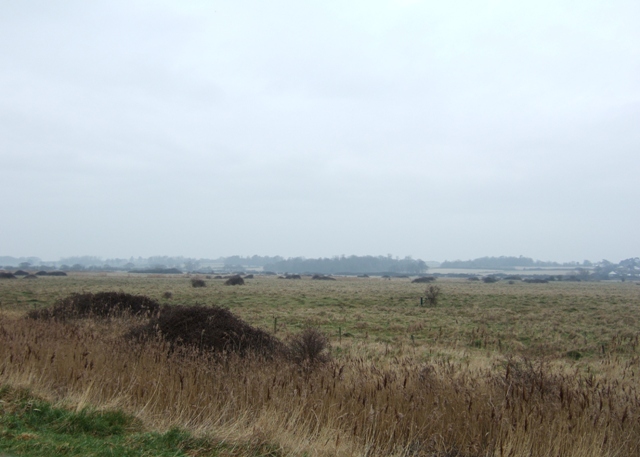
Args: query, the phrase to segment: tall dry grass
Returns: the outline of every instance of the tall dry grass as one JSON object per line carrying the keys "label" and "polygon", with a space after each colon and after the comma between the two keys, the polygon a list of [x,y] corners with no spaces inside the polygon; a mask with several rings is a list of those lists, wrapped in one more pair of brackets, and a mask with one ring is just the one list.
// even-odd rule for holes
{"label": "tall dry grass", "polygon": [[136,346],[122,338],[132,322],[123,319],[98,322],[88,320],[70,323],[32,321],[0,315],[0,383],[28,387],[44,397],[78,408],[88,405],[122,409],[139,417],[149,428],[162,429],[177,426],[232,442],[275,445],[284,455],[355,456],[567,456],[628,456],[640,454],[640,401],[637,390],[638,358],[625,361],[608,360],[597,375],[552,368],[542,361],[508,358],[490,368],[474,368],[442,359],[426,365],[409,357],[374,363],[359,357],[349,357],[309,369],[291,362],[233,357],[214,359],[189,350],[170,351],[168,345],[159,340]]}

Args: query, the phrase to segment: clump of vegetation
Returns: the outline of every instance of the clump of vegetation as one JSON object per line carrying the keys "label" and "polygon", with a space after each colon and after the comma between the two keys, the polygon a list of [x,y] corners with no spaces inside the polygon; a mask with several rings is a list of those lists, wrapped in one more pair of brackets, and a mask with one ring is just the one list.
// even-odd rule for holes
{"label": "clump of vegetation", "polygon": [[302,279],[301,276],[302,275],[294,274],[287,274],[283,276],[278,277],[281,279],[294,279],[294,280],[298,279]]}
{"label": "clump of vegetation", "polygon": [[18,270],[13,273],[16,276],[25,276],[29,274],[27,271],[22,270]]}
{"label": "clump of vegetation", "polygon": [[245,276],[244,279],[253,279],[254,277],[254,275],[253,274],[249,274]]}
{"label": "clump of vegetation", "polygon": [[487,276],[482,279],[482,281],[485,283],[494,283],[498,282],[498,278],[494,276]]}
{"label": "clump of vegetation", "polygon": [[225,285],[244,285],[245,283],[243,278],[239,275],[234,275],[230,277],[225,281]]}
{"label": "clump of vegetation", "polygon": [[320,274],[315,274],[310,278],[313,280],[326,280],[335,281],[335,277],[334,279],[333,277]]}
{"label": "clump of vegetation", "polygon": [[439,298],[441,294],[441,290],[439,286],[431,285],[425,291],[425,301],[428,306],[436,306],[438,302]]}
{"label": "clump of vegetation", "polygon": [[165,291],[163,294],[163,298],[166,299],[172,299],[173,297],[173,293],[170,291]]}
{"label": "clump of vegetation", "polygon": [[46,276],[48,274],[47,271],[41,270],[36,273],[37,276]]}
{"label": "clump of vegetation", "polygon": [[53,271],[47,272],[47,276],[67,276],[67,273],[63,271],[61,271],[55,270],[57,271]]}
{"label": "clump of vegetation", "polygon": [[132,329],[128,334],[129,338],[145,341],[158,335],[174,348],[182,346],[190,347],[205,352],[234,353],[243,356],[249,353],[270,357],[285,353],[283,344],[276,338],[264,331],[248,324],[228,310],[217,306],[173,306],[165,305],[148,323]]}
{"label": "clump of vegetation", "polygon": [[38,276],[37,276],[33,274],[29,274],[25,276],[24,275],[23,279],[38,279]]}
{"label": "clump of vegetation", "polygon": [[324,363],[329,360],[329,356],[327,352],[329,347],[329,341],[327,337],[315,327],[307,327],[301,333],[290,338],[289,343],[289,355],[291,359],[297,363],[311,366],[320,363]]}
{"label": "clump of vegetation", "polygon": [[0,279],[16,279],[16,276],[13,274],[9,272],[0,272]]}
{"label": "clump of vegetation", "polygon": [[206,282],[202,279],[198,278],[193,278],[192,277],[191,282],[192,287],[196,288],[200,287],[204,287],[206,286]]}
{"label": "clump of vegetation", "polygon": [[542,278],[528,278],[523,280],[526,283],[538,283],[536,284],[543,283],[548,283],[549,281],[548,279]]}
{"label": "clump of vegetation", "polygon": [[424,277],[419,277],[411,281],[413,283],[428,283],[433,282],[437,279],[433,276],[422,276]]}
{"label": "clump of vegetation", "polygon": [[126,314],[136,316],[149,316],[159,310],[160,306],[155,300],[143,295],[134,295],[122,292],[100,292],[98,293],[76,293],[58,301],[53,307],[30,311],[27,316],[32,319],[75,319],[89,317],[105,318],[110,317],[118,317]]}

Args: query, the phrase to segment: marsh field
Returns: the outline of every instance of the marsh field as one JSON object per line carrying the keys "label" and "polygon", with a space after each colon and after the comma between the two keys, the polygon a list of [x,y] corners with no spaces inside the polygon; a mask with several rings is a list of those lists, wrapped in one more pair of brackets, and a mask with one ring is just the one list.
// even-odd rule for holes
{"label": "marsh field", "polygon": [[[223,279],[205,279],[205,287],[194,288],[187,276],[73,273],[66,277],[0,280],[0,418],[0,449],[17,455],[349,456],[640,456],[639,337],[640,285],[633,282],[551,282],[543,284],[501,281],[492,284],[456,279],[437,279],[441,293],[436,306],[419,306],[428,284],[412,284],[409,279],[338,277],[335,281],[291,280],[259,275],[240,286],[226,286]],[[311,364],[247,355],[209,356],[196,349],[173,350],[160,338],[140,344],[123,336],[143,317],[119,317],[106,319],[28,320],[27,312],[49,307],[72,293],[116,291],[148,296],[162,305],[217,305],[285,342],[311,326],[329,337],[328,361]],[[124,417],[118,432],[75,432],[56,438],[29,424],[47,408],[72,414]],[[53,421],[54,436],[75,419]],[[153,439],[173,443],[171,450],[154,449]],[[89,435],[91,445],[76,440]]]}

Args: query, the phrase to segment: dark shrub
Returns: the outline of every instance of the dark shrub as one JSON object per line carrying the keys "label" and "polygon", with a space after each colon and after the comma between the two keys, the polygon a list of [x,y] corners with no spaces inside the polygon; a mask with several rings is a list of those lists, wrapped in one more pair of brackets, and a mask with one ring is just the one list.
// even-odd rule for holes
{"label": "dark shrub", "polygon": [[476,276],[470,276],[472,277],[468,277],[467,280],[472,281],[478,281],[481,279]]}
{"label": "dark shrub", "polygon": [[235,276],[231,276],[225,281],[224,285],[244,285],[245,283],[243,278],[239,275],[233,275]]}
{"label": "dark shrub", "polygon": [[436,278],[432,276],[427,276],[423,277],[420,277],[415,279],[410,282],[414,283],[428,283],[432,282],[436,280]]}
{"label": "dark shrub", "polygon": [[24,275],[23,279],[38,279],[38,276],[31,274],[29,274],[25,276]]}
{"label": "dark shrub", "polygon": [[25,276],[29,274],[29,273],[23,270],[18,270],[13,273],[16,276]]}
{"label": "dark shrub", "polygon": [[205,281],[202,279],[197,278],[193,278],[192,277],[191,282],[192,287],[205,287],[206,285]]}
{"label": "dark shrub", "polygon": [[308,327],[299,334],[292,337],[289,342],[289,354],[291,359],[297,363],[315,364],[325,362],[329,360],[327,352],[329,345],[329,341],[327,337],[316,328]]}
{"label": "dark shrub", "polygon": [[163,298],[168,299],[174,298],[173,297],[173,293],[169,291],[165,291],[163,294]]}
{"label": "dark shrub", "polygon": [[369,275],[365,274],[361,274],[363,275],[359,275],[356,277],[363,278],[369,278]]}
{"label": "dark shrub", "polygon": [[254,275],[253,274],[249,274],[247,275],[246,275],[244,279],[253,279],[254,277]]}
{"label": "dark shrub", "polygon": [[302,277],[300,275],[296,274],[288,274],[284,276],[284,279],[294,279],[294,280],[298,279],[302,279]]}
{"label": "dark shrub", "polygon": [[41,270],[36,273],[37,276],[46,276],[48,274],[47,271]]}
{"label": "dark shrub", "polygon": [[521,276],[517,275],[509,275],[502,278],[505,280],[515,281],[516,280],[522,280]]}
{"label": "dark shrub", "polygon": [[185,346],[194,347],[202,351],[206,351],[236,353],[244,356],[249,353],[270,357],[284,353],[284,346],[279,340],[262,330],[249,325],[226,309],[215,306],[208,307],[202,306],[173,306],[165,305],[156,316],[151,319],[147,324],[134,329],[129,333],[129,337],[141,340],[152,338],[158,334],[168,342],[174,349],[178,346]]}
{"label": "dark shrub", "polygon": [[67,273],[63,271],[51,271],[46,273],[48,274],[46,275],[51,276],[67,276]]}
{"label": "dark shrub", "polygon": [[496,283],[498,280],[499,279],[494,276],[487,276],[482,279],[484,283]]}
{"label": "dark shrub", "polygon": [[0,279],[16,279],[16,276],[13,274],[9,272],[1,272],[0,275]]}
{"label": "dark shrub", "polygon": [[526,283],[548,283],[549,281],[548,279],[538,278],[528,278],[523,280]]}
{"label": "dark shrub", "polygon": [[150,298],[142,295],[134,295],[122,292],[101,292],[95,294],[91,293],[73,294],[56,302],[53,307],[28,312],[28,318],[39,319],[69,319],[89,317],[117,317],[126,313],[137,316],[148,316],[159,310],[159,304]]}
{"label": "dark shrub", "polygon": [[314,274],[311,279],[314,280],[328,280],[335,281],[335,278],[328,276],[318,274]]}

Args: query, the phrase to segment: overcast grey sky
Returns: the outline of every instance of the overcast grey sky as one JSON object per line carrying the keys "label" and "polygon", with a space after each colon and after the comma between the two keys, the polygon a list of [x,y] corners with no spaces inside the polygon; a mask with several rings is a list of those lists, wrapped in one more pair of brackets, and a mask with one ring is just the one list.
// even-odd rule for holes
{"label": "overcast grey sky", "polygon": [[232,1],[0,1],[0,215],[0,255],[37,256],[47,259],[83,254],[110,257],[165,255],[212,257],[240,254],[322,257],[342,254],[409,255],[427,260],[465,259],[488,255],[523,255],[543,260],[617,260],[639,255],[640,208],[640,1],[615,1]]}

